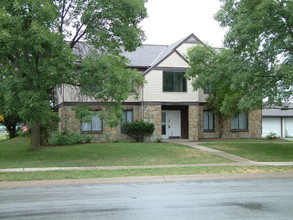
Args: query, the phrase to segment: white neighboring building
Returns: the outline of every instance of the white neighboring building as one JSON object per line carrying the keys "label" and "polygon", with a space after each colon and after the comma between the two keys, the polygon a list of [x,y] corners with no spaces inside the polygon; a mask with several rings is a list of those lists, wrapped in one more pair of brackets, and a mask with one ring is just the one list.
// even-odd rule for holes
{"label": "white neighboring building", "polygon": [[[267,136],[270,132],[276,133],[279,137],[293,137],[293,109],[289,110],[273,109],[263,109],[262,114],[262,135],[263,137]],[[289,108],[293,108],[292,102],[289,106]]]}

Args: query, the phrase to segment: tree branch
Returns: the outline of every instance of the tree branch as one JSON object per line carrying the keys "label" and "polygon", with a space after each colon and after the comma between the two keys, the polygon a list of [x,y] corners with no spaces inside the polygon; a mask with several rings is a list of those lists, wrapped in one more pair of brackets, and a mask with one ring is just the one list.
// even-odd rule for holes
{"label": "tree branch", "polygon": [[62,5],[61,15],[61,19],[59,29],[60,33],[64,32],[63,31],[63,27],[65,18],[67,15],[71,7],[73,0],[70,0],[70,2],[67,8],[66,7],[66,0],[63,0]]}
{"label": "tree branch", "polygon": [[80,32],[81,30],[84,25],[85,24],[81,24],[77,29],[76,33],[75,34],[75,35],[71,41],[70,45],[72,49],[76,43],[84,36],[86,32],[86,27],[85,29],[80,35]]}

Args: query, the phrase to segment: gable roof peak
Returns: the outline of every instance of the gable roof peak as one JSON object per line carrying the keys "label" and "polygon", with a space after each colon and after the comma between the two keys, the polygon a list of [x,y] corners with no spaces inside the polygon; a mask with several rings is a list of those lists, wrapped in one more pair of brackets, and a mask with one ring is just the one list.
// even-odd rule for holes
{"label": "gable roof peak", "polygon": [[202,40],[201,42],[193,33],[172,44],[163,49],[156,59],[152,62],[151,66],[142,74],[145,75],[152,69],[168,57],[171,53],[175,52],[177,48],[181,46],[182,44],[187,43],[201,43],[203,44]]}

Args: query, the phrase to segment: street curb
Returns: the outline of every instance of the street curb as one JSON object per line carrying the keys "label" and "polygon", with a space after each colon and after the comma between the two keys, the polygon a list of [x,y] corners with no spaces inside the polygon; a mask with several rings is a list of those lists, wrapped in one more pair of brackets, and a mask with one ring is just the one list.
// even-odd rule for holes
{"label": "street curb", "polygon": [[249,173],[237,174],[220,174],[198,175],[182,175],[160,176],[153,176],[131,177],[107,178],[85,179],[78,179],[56,180],[51,180],[29,181],[0,182],[0,189],[9,189],[37,187],[47,187],[77,185],[85,185],[108,184],[114,184],[137,183],[145,183],[168,182],[193,181],[220,181],[224,180],[259,179],[265,179],[288,178],[293,178],[293,172],[285,172],[283,173],[261,173],[253,174]]}

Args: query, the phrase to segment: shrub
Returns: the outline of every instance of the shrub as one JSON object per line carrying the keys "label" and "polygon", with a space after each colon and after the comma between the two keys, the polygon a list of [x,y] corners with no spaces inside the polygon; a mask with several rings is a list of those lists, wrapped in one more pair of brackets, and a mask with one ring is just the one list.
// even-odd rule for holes
{"label": "shrub", "polygon": [[90,135],[84,135],[75,133],[61,132],[55,132],[55,133],[51,135],[49,142],[50,144],[57,145],[68,145],[79,144],[83,142],[90,143],[93,137]]}
{"label": "shrub", "polygon": [[266,137],[266,138],[271,139],[275,139],[279,136],[275,133],[273,132],[270,132]]}
{"label": "shrub", "polygon": [[160,137],[159,136],[156,140],[157,143],[161,143],[163,139]]}
{"label": "shrub", "polygon": [[154,130],[154,125],[155,124],[146,122],[140,121],[136,121],[138,122],[134,122],[126,123],[124,124],[125,132],[127,135],[133,138],[137,141],[139,142],[143,142],[145,138],[146,137],[152,135]]}
{"label": "shrub", "polygon": [[82,134],[83,141],[86,143],[90,143],[92,141],[93,137],[92,135],[88,135],[84,134],[83,136]]}

